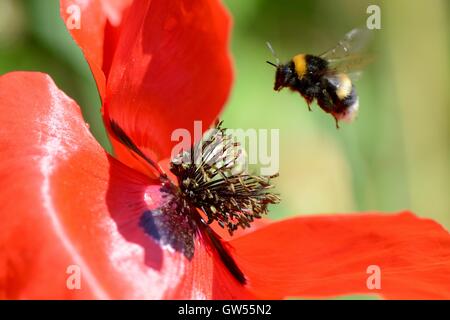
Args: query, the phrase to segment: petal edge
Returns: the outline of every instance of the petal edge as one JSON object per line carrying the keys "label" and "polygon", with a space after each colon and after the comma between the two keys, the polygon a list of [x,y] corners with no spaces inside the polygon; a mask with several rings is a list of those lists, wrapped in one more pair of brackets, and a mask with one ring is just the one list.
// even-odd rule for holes
{"label": "petal edge", "polygon": [[[408,212],[398,214],[362,214],[302,217],[278,222],[231,241],[231,245],[235,248],[235,255],[238,263],[249,277],[251,290],[258,296],[275,298],[298,297],[328,297],[351,294],[377,294],[389,299],[450,299],[450,235],[443,227],[431,220],[419,218]],[[367,268],[372,265],[379,266],[381,270],[381,289],[370,290],[367,286],[368,277]]]}

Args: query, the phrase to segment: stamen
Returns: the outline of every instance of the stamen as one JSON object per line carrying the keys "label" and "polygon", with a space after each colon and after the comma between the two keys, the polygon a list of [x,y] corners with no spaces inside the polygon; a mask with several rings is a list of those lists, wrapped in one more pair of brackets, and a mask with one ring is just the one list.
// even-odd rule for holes
{"label": "stamen", "polygon": [[183,197],[194,206],[202,210],[207,216],[209,224],[216,220],[222,228],[227,228],[230,234],[239,228],[248,228],[253,221],[268,213],[268,204],[277,204],[280,200],[279,196],[269,191],[273,186],[270,180],[278,175],[262,176],[247,174],[242,168],[242,150],[240,144],[234,141],[233,137],[226,133],[226,129],[222,127],[222,121],[217,126],[204,136],[190,151],[186,151],[174,158],[171,163],[171,171],[177,176],[180,190]]}

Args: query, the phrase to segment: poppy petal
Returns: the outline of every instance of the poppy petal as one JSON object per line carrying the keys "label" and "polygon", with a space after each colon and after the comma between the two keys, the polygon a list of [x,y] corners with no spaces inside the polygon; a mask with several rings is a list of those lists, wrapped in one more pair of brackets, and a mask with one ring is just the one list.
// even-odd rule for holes
{"label": "poppy petal", "polygon": [[61,17],[65,23],[68,30],[83,52],[95,78],[100,95],[103,100],[106,86],[106,83],[120,32],[122,17],[124,13],[131,3],[131,0],[60,0],[60,11]]}
{"label": "poppy petal", "polygon": [[173,240],[164,225],[159,222],[150,225],[151,232],[147,232],[152,218],[147,213],[157,212],[165,200],[160,186],[146,176],[125,166],[105,153],[89,132],[76,103],[59,90],[49,76],[39,73],[16,72],[0,76],[0,148],[1,152],[0,171],[1,204],[0,211],[0,298],[23,298],[27,299],[106,298],[126,299],[137,298],[242,298],[250,295],[231,275],[208,245],[208,241],[199,235],[194,240],[194,255],[189,259],[177,250],[181,242]]}
{"label": "poppy petal", "polygon": [[[221,3],[215,0],[200,0],[196,1],[184,0],[154,0],[152,1],[134,1],[124,19],[107,83],[106,99],[104,105],[104,116],[107,127],[110,120],[114,121],[148,157],[157,162],[170,157],[172,148],[180,141],[171,141],[174,130],[179,128],[191,134],[186,146],[191,147],[194,138],[200,139],[203,131],[208,129],[218,116],[229,94],[232,78],[232,72],[228,46],[230,23],[230,18]],[[131,166],[136,167],[121,149],[121,145],[113,142],[116,155]],[[202,121],[202,128],[197,136],[194,135],[194,120]]]}
{"label": "poppy petal", "polygon": [[443,227],[431,220],[419,218],[408,212],[396,214],[361,214],[302,217],[281,221],[259,229],[232,241],[236,261],[248,278],[250,288],[256,295],[267,298],[306,297],[331,297],[340,295],[359,294],[379,295],[388,299],[450,299],[450,235]]}
{"label": "poppy petal", "polygon": [[[103,170],[107,161],[106,155],[91,136],[76,104],[57,89],[50,77],[40,73],[14,72],[0,77],[0,142],[2,155],[0,164],[1,186],[3,191],[1,195],[0,256],[0,297],[5,298],[79,298],[106,297],[105,290],[93,274],[92,268],[88,266],[76,243],[70,238],[69,229],[76,226],[66,224],[65,217],[58,214],[56,200],[62,193],[75,199],[99,192],[89,184],[95,177],[85,180],[86,176],[80,176],[81,180],[71,177],[87,194],[79,194],[80,188],[72,190],[55,188],[55,180],[61,172],[71,167],[76,171],[84,171],[98,167]],[[66,287],[67,271],[76,272],[81,266],[83,277],[83,290],[70,290]],[[85,214],[78,212],[72,212],[72,221]],[[71,185],[72,181],[66,181],[62,184]]]}

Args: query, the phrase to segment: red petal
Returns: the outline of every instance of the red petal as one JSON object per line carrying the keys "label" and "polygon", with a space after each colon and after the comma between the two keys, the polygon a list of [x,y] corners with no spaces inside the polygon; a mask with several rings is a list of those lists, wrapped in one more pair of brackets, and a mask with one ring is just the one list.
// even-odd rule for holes
{"label": "red petal", "polygon": [[246,229],[238,228],[235,232],[234,230],[233,235],[230,235],[227,229],[220,227],[219,223],[213,222],[213,223],[209,225],[221,238],[227,241],[234,239],[253,232],[259,229],[269,225],[273,223],[273,221],[266,217],[260,219],[256,219],[251,223],[251,227]]}
{"label": "red petal", "polygon": [[[371,294],[390,299],[450,299],[450,234],[432,220],[418,218],[410,213],[392,214],[363,214],[303,217],[278,222],[232,241],[237,261],[249,280],[249,285],[254,293],[263,298],[307,297],[326,297],[353,294]],[[381,271],[381,289],[368,290],[367,281],[372,272],[368,275],[367,268],[372,265],[379,266]]]}
{"label": "red petal", "polygon": [[106,83],[117,43],[123,15],[126,8],[131,4],[131,0],[60,0],[60,8],[61,16],[73,38],[81,48],[90,66],[97,84],[101,97],[104,98]]}
{"label": "red petal", "polygon": [[[201,238],[197,238],[194,258],[190,261],[181,254],[163,247],[157,241],[145,234],[138,221],[143,212],[158,205],[161,200],[160,185],[155,185],[145,176],[126,167],[108,156],[93,138],[86,126],[76,103],[59,90],[48,76],[38,73],[24,73],[19,72],[0,76],[0,177],[1,199],[0,220],[0,298],[218,298],[249,297],[248,292],[234,280]],[[70,265],[80,266],[81,275],[81,289],[69,290],[66,285],[69,275],[65,272]]]}
{"label": "red petal", "polygon": [[[172,132],[178,128],[188,129],[194,140],[194,120],[201,120],[204,132],[218,116],[228,96],[232,79],[232,73],[228,47],[230,19],[219,1],[203,0],[192,1],[188,0],[154,0],[152,1],[134,1],[124,21],[107,84],[107,97],[105,105],[105,121],[114,120],[147,155],[156,161],[169,157],[173,146],[179,142],[171,142]],[[130,163],[123,155],[117,144],[113,143],[120,158]]]}

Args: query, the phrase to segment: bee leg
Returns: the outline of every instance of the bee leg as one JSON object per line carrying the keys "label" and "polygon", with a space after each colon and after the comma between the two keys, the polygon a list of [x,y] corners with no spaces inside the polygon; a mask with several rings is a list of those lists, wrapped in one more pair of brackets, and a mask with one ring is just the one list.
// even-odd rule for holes
{"label": "bee leg", "polygon": [[303,97],[305,100],[307,104],[309,112],[310,111],[312,111],[311,106],[312,102],[314,98],[310,97],[312,96],[307,95],[303,95]]}
{"label": "bee leg", "polygon": [[335,119],[336,129],[339,129],[340,128],[339,123],[337,117],[333,115],[334,119]]}
{"label": "bee leg", "polygon": [[326,89],[323,89],[322,92],[322,96],[320,100],[321,102],[319,105],[321,106],[323,110],[332,115],[335,121],[336,129],[337,129],[341,128],[339,126],[338,119],[333,112],[334,104],[331,97],[329,93]]}
{"label": "bee leg", "polygon": [[324,89],[322,91],[321,99],[320,97],[321,103],[321,105],[322,109],[328,113],[330,113],[333,109],[334,104],[333,103],[332,99],[328,92]]}

